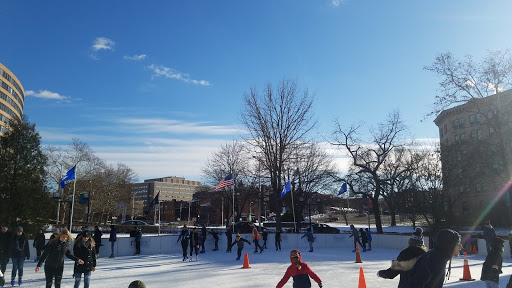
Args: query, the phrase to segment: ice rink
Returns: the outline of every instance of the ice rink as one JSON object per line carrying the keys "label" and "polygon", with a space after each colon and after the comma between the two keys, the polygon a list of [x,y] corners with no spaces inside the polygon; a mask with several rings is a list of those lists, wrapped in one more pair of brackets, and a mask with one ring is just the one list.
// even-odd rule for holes
{"label": "ice rink", "polygon": [[[276,252],[272,245],[261,254],[253,254],[253,246],[247,246],[243,251],[248,253],[251,269],[241,269],[243,262],[243,255],[241,261],[236,261],[236,249],[231,253],[226,253],[224,247],[215,252],[210,250],[203,254],[199,254],[199,261],[183,262],[181,254],[163,255],[165,254],[117,257],[113,259],[102,257],[98,259],[96,272],[92,272],[91,287],[107,287],[118,288],[127,287],[132,280],[141,280],[149,287],[217,287],[221,288],[234,287],[263,287],[267,288],[276,286],[290,264],[289,253],[293,247],[283,247],[282,251]],[[347,249],[334,249],[320,248],[311,253],[306,250],[302,251],[303,259],[321,278],[325,287],[332,287],[357,288],[359,279],[359,268],[363,267],[367,287],[391,288],[398,286],[398,277],[392,280],[378,278],[376,274],[378,270],[389,268],[392,259],[396,258],[400,250],[384,249],[361,253],[362,263],[355,263],[355,254]],[[468,257],[472,277],[478,280],[471,282],[459,281],[463,273],[463,256],[453,258],[451,276],[444,287],[485,287],[484,283],[479,280],[484,256],[474,255]],[[35,273],[36,263],[29,259],[25,264],[24,287],[45,287],[44,272]],[[510,255],[504,255],[503,272],[500,278],[500,287],[505,287],[512,272],[512,263]],[[65,264],[65,268],[62,287],[73,287],[74,283],[73,275],[73,263],[68,259]],[[6,273],[6,277],[9,281],[12,266],[9,262]],[[284,287],[292,287],[292,278]],[[319,287],[313,281],[313,287]]]}

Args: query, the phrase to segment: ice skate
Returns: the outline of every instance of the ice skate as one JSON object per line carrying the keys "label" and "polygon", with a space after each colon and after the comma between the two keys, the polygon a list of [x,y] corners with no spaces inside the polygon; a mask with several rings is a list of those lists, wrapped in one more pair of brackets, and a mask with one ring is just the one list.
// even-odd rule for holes
{"label": "ice skate", "polygon": [[198,255],[196,255],[196,261],[198,261]]}
{"label": "ice skate", "polygon": [[189,262],[192,262],[192,258],[191,259],[190,257]]}
{"label": "ice skate", "polygon": [[22,278],[19,278],[18,283],[19,286],[23,285],[22,284]]}

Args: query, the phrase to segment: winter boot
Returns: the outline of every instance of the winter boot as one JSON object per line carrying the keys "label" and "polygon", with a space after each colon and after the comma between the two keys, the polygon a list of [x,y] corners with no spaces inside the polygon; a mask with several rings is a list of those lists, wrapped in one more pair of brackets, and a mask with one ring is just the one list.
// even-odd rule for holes
{"label": "winter boot", "polygon": [[39,257],[36,257],[34,260],[34,262],[38,262],[39,261]]}
{"label": "winter boot", "polygon": [[367,251],[366,247],[363,247],[363,252],[367,252]]}
{"label": "winter boot", "polygon": [[189,262],[192,262],[192,258],[189,258]]}
{"label": "winter boot", "polygon": [[20,287],[22,284],[22,278],[19,278],[18,283]]}
{"label": "winter boot", "polygon": [[15,286],[15,280],[14,277],[11,281],[11,286]]}
{"label": "winter boot", "polygon": [[260,254],[264,251],[262,250],[264,249],[260,250]]}
{"label": "winter boot", "polygon": [[115,258],[114,254],[113,253],[108,257],[111,258]]}
{"label": "winter boot", "polygon": [[356,252],[355,248],[352,252]]}
{"label": "winter boot", "polygon": [[240,259],[240,257],[237,257],[236,260],[239,261]]}

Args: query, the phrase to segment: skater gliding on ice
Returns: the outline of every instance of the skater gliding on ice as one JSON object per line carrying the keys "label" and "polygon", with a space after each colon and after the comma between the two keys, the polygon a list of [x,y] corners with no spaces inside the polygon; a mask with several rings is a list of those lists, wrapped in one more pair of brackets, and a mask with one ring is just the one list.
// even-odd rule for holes
{"label": "skater gliding on ice", "polygon": [[183,253],[183,260],[181,261],[186,261],[187,259],[187,251],[190,234],[186,225],[184,225],[178,238],[176,242],[177,243],[181,240],[182,251]]}
{"label": "skater gliding on ice", "polygon": [[73,248],[73,252],[74,256],[79,258],[85,263],[79,264],[75,262],[74,269],[74,273],[75,283],[74,288],[78,288],[80,285],[82,273],[84,277],[84,288],[89,288],[91,275],[96,269],[96,250],[95,248],[96,244],[92,238],[89,231],[84,231],[76,240]]}
{"label": "skater gliding on ice", "polygon": [[260,250],[260,255],[263,251],[263,249],[259,244],[259,239],[261,238],[258,231],[257,227],[252,224],[251,223],[252,229],[253,244],[254,242],[255,244],[255,249],[254,253],[257,253],[258,251],[258,247]]}
{"label": "skater gliding on ice", "polygon": [[12,267],[13,265],[11,276],[11,285],[15,287],[15,280],[18,272],[18,285],[22,285],[23,270],[25,259],[26,257],[27,261],[30,257],[30,252],[29,248],[28,239],[21,226],[17,226],[16,233],[12,238],[10,246],[10,256],[12,259]]}
{"label": "skater gliding on ice", "polygon": [[309,252],[313,252],[313,245],[315,238],[311,230],[311,228],[308,228],[306,233],[301,237],[301,239],[305,237],[307,237],[307,239],[309,246],[310,249]]}
{"label": "skater gliding on ice", "polygon": [[322,282],[316,273],[315,274],[306,262],[302,262],[301,253],[297,250],[292,250],[290,253],[290,257],[291,265],[287,269],[285,274],[275,288],[282,288],[286,284],[290,277],[293,277],[293,288],[308,288],[312,287],[311,284],[310,277],[316,282],[317,282],[319,287],[322,288]]}
{"label": "skater gliding on ice", "polygon": [[356,250],[357,245],[359,242],[359,244],[362,248],[362,244],[359,239],[359,233],[357,229],[357,228],[353,227],[355,226],[351,224],[350,226],[351,232],[352,234],[348,237],[354,237],[353,242],[354,240],[354,250],[351,252],[355,252]]}
{"label": "skater gliding on ice", "polygon": [[237,244],[237,256],[236,260],[240,260],[242,251],[244,247],[244,242],[248,243],[250,245],[252,244],[247,240],[244,238],[242,238],[238,233],[235,238],[235,240],[231,245],[231,247]]}
{"label": "skater gliding on ice", "polygon": [[195,226],[192,230],[192,231],[190,234],[190,257],[189,261],[193,261],[192,260],[193,251],[195,251],[196,261],[198,260],[198,256],[200,247],[199,239],[200,240],[199,234],[196,227]]}

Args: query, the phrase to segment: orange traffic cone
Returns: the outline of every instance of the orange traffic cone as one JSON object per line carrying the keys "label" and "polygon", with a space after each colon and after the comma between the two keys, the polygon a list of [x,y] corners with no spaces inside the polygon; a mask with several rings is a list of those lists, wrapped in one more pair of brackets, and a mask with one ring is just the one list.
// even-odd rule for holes
{"label": "orange traffic cone", "polygon": [[249,266],[249,262],[248,253],[245,253],[243,267],[241,268],[252,268]]}
{"label": "orange traffic cone", "polygon": [[357,243],[356,245],[356,259],[355,263],[363,263],[361,259],[360,253],[359,250]]}
{"label": "orange traffic cone", "polygon": [[471,253],[473,255],[477,254],[476,246],[477,245],[473,244],[473,249]]}
{"label": "orange traffic cone", "polygon": [[476,280],[471,278],[471,274],[469,268],[467,257],[467,253],[465,251],[464,253],[464,257],[463,278],[460,278],[460,280],[469,281],[473,281]]}
{"label": "orange traffic cone", "polygon": [[360,268],[359,283],[358,288],[366,288],[366,284],[364,274],[363,269],[361,266]]}

